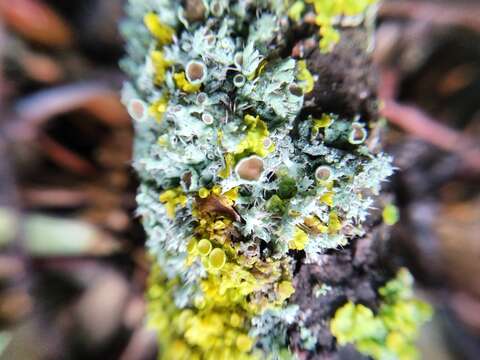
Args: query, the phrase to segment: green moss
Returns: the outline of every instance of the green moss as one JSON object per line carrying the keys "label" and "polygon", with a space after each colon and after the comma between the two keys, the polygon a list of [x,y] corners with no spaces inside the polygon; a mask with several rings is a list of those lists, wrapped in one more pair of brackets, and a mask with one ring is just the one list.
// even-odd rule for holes
{"label": "green moss", "polygon": [[277,194],[280,198],[285,200],[291,198],[295,196],[297,192],[297,188],[295,179],[292,178],[287,176],[283,176],[280,180]]}
{"label": "green moss", "polygon": [[281,213],[285,212],[286,208],[286,205],[284,201],[277,195],[273,195],[267,202],[266,206],[267,210],[273,213]]}

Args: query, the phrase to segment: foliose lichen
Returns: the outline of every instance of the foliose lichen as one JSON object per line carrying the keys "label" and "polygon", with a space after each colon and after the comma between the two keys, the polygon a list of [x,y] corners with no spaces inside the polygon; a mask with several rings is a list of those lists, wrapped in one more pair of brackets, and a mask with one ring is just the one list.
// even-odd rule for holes
{"label": "foliose lichen", "polygon": [[[130,0],[122,30],[127,42],[127,56],[121,64],[132,81],[125,85],[122,99],[134,120],[135,134],[134,165],[141,182],[137,197],[138,212],[148,237],[148,246],[153,263],[148,294],[150,324],[157,330],[162,359],[275,359],[291,357],[286,338],[287,327],[295,321],[298,308],[287,302],[293,293],[292,274],[299,254],[305,254],[307,261],[315,261],[319,254],[346,244],[351,238],[364,234],[362,223],[366,218],[381,184],[392,173],[391,158],[383,153],[372,154],[365,143],[370,131],[362,119],[344,119],[334,114],[308,115],[303,113],[304,94],[312,91],[314,79],[304,61],[287,56],[286,34],[303,13],[305,7],[289,1],[271,0],[250,1],[201,0]],[[336,15],[362,12],[370,1],[318,1],[312,3],[321,18],[321,32],[330,32]],[[305,333],[306,344],[313,340]]]}

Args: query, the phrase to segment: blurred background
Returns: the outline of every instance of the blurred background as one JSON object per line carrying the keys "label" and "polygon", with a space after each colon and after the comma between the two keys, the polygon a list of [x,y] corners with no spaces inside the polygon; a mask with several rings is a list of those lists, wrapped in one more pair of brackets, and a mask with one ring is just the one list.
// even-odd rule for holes
{"label": "blurred background", "polygon": [[[129,119],[118,98],[124,76],[117,66],[122,54],[122,40],[117,29],[122,13],[124,0],[0,0],[0,359],[155,359],[155,335],[145,329],[143,293],[148,272],[148,260],[144,248],[144,234],[134,214],[136,180],[130,168],[132,133]],[[408,265],[418,280],[419,292],[436,306],[436,317],[424,330],[420,344],[425,359],[479,359],[480,352],[480,1],[383,1],[379,8],[376,47],[373,57],[378,75],[378,93],[382,100],[381,114],[389,119],[384,147],[395,156],[398,171],[388,186],[395,195],[401,218],[395,226],[392,242],[392,261]]]}

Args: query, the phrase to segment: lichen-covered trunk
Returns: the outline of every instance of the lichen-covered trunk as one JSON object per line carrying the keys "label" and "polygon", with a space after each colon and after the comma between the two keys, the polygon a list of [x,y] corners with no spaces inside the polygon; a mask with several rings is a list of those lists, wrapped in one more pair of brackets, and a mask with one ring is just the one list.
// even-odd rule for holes
{"label": "lichen-covered trunk", "polygon": [[158,332],[161,359],[258,359],[315,358],[362,353],[378,359],[413,359],[417,354],[412,344],[418,325],[429,316],[429,307],[411,298],[411,277],[404,269],[395,276],[395,265],[385,263],[389,224],[395,221],[395,210],[386,195],[380,196],[381,184],[392,174],[391,160],[380,148],[381,125],[377,120],[375,84],[368,54],[370,0],[346,1],[316,0],[312,2],[269,0],[258,1],[198,0],[130,0],[127,10],[128,16],[122,27],[127,43],[128,55],[121,64],[132,80],[124,88],[123,99],[135,123],[136,136],[134,165],[141,180],[137,207],[147,234],[153,264],[148,294],[150,323]]}

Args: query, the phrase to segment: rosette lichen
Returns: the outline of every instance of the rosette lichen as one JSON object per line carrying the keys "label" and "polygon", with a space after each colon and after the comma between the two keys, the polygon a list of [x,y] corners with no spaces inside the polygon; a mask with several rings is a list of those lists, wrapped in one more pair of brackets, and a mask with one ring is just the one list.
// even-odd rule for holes
{"label": "rosette lichen", "polygon": [[[123,100],[134,120],[135,132],[134,165],[141,182],[138,194],[138,212],[146,232],[153,265],[148,293],[150,323],[158,332],[162,359],[235,359],[286,358],[290,356],[286,336],[288,326],[296,320],[297,307],[288,301],[294,291],[292,277],[298,258],[313,262],[325,251],[347,244],[349,240],[364,233],[363,223],[384,180],[392,173],[391,158],[381,153],[372,153],[365,143],[370,130],[362,118],[348,119],[332,114],[317,116],[304,111],[304,94],[313,91],[314,79],[305,62],[289,56],[288,34],[305,9],[293,2],[274,0],[249,1],[207,0],[130,0],[122,30],[127,41],[127,57],[121,64],[132,80],[124,87]],[[332,17],[347,11],[342,8],[327,14]],[[315,0],[315,9],[322,11]]]}

